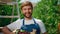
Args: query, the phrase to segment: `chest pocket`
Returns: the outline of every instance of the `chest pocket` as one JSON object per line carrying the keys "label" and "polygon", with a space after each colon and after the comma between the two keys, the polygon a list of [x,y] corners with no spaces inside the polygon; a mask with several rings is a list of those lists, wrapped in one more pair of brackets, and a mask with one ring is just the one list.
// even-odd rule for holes
{"label": "chest pocket", "polygon": [[23,30],[27,31],[28,32],[32,32],[33,30],[34,29],[35,29],[37,34],[40,34],[40,29],[39,25],[35,22],[35,20],[33,20],[34,22],[34,24],[26,25],[25,26],[24,21],[23,19],[23,24],[21,28]]}

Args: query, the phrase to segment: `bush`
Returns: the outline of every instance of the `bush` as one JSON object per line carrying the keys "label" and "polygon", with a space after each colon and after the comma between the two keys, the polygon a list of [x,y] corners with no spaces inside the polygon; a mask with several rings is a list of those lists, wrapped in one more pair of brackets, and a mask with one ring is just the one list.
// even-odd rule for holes
{"label": "bush", "polygon": [[51,34],[57,34],[57,25],[60,20],[60,15],[58,11],[59,7],[57,5],[57,0],[42,0],[42,1],[38,3],[36,7],[34,7],[33,14],[34,17],[42,20],[44,23],[46,27],[48,33]]}

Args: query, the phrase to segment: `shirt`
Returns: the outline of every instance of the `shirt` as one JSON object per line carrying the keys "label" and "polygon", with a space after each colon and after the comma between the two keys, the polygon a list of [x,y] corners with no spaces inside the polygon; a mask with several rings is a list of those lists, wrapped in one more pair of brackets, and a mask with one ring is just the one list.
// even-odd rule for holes
{"label": "shirt", "polygon": [[[20,29],[23,24],[23,19],[17,19],[16,21],[6,26],[12,31],[16,29]],[[46,31],[45,27],[42,21],[38,19],[35,19],[34,17],[34,19],[39,26],[41,31],[41,33],[45,33]],[[34,23],[33,19],[29,20],[25,20],[24,24],[25,22],[25,25],[34,24]]]}

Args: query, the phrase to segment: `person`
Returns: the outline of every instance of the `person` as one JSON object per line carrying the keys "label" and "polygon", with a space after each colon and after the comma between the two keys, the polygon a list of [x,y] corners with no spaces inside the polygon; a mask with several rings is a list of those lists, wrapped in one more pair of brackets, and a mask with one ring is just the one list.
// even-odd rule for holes
{"label": "person", "polygon": [[58,24],[57,34],[60,34],[60,21]]}
{"label": "person", "polygon": [[25,30],[32,33],[32,29],[33,31],[35,28],[36,33],[34,34],[41,34],[39,33],[47,34],[45,27],[42,21],[42,20],[37,19],[32,17],[33,10],[33,6],[31,2],[25,1],[27,2],[23,2],[21,5],[21,10],[24,16],[24,18],[22,19],[18,19],[14,22],[2,28],[3,33],[6,34],[15,34],[11,32],[16,29],[24,29],[25,27]]}

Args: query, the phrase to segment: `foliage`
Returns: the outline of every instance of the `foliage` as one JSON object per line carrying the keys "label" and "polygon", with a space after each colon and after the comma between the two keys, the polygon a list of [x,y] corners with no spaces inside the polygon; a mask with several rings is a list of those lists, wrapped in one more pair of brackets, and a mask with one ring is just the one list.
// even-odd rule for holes
{"label": "foliage", "polygon": [[[41,19],[45,25],[47,30],[48,34],[57,34],[57,24],[59,23],[60,19],[60,10],[59,12],[60,7],[58,6],[57,5],[57,1],[59,0],[42,0],[34,7],[33,11],[33,15],[32,16],[38,19]],[[4,16],[8,15],[9,16],[13,14],[11,14],[12,12],[12,8],[14,7],[7,5],[0,5],[0,15],[6,15]],[[0,18],[0,26],[4,26],[10,23],[11,19],[9,18]],[[14,13],[14,15],[18,15],[16,14],[18,12],[16,10],[16,6],[15,5],[15,10],[13,11],[15,11],[17,12],[15,12]],[[20,9],[20,15],[22,19],[23,17],[21,10]],[[14,22],[16,20],[14,17]],[[19,5],[21,5],[20,3]]]}
{"label": "foliage", "polygon": [[42,1],[38,3],[36,7],[34,7],[33,14],[34,17],[42,20],[44,23],[46,27],[48,33],[51,34],[57,34],[57,25],[60,20],[60,15],[58,11],[59,7],[57,5],[57,0],[42,0]]}
{"label": "foliage", "polygon": [[[4,4],[5,5],[0,5],[0,16],[11,16],[12,14],[13,6],[12,5],[8,5]],[[0,18],[0,27],[10,24],[11,18]],[[17,11],[14,9],[15,13],[14,11],[14,15],[17,15]],[[15,18],[12,20],[17,20]],[[15,9],[17,7],[14,6]]]}

